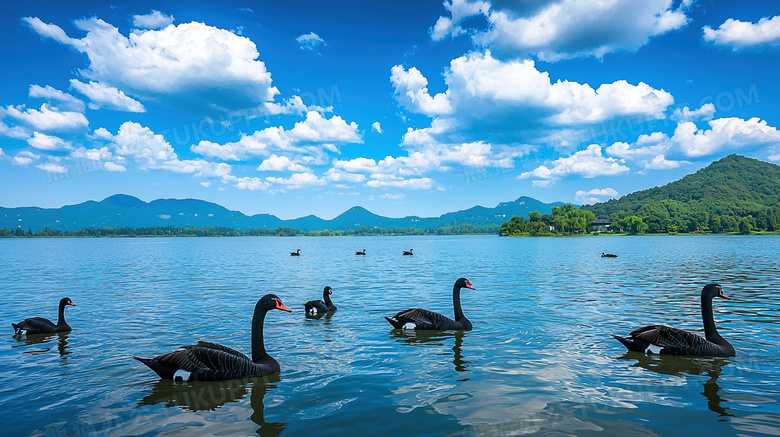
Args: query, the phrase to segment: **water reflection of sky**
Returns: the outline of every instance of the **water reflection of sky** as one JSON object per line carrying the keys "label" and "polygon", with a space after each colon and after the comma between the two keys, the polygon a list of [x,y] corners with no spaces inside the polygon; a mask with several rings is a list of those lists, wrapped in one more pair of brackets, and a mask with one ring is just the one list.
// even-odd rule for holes
{"label": "water reflection of sky", "polygon": [[[364,434],[368,430],[407,435],[504,435],[588,433],[651,435],[715,434],[771,435],[780,425],[777,361],[780,329],[777,324],[779,277],[777,237],[518,238],[472,237],[296,238],[292,249],[290,238],[66,240],[2,241],[13,245],[7,268],[16,273],[0,277],[0,288],[9,292],[0,309],[11,321],[42,314],[65,293],[80,303],[68,316],[73,332],[26,342],[8,338],[0,350],[0,364],[11,382],[0,389],[5,416],[16,418],[12,432],[27,435],[64,434],[125,435],[174,433],[292,435],[317,431],[318,435]],[[199,340],[215,341],[249,354],[250,319],[255,300],[269,291],[279,295],[294,313],[270,312],[266,320],[266,348],[283,366],[278,381],[213,387],[205,399],[188,384],[166,384],[129,356],[148,356]],[[737,356],[726,359],[629,356],[610,335],[657,322],[702,334],[698,295],[706,282],[719,282],[732,300],[715,300],[715,319],[721,333],[737,348]],[[451,288],[456,278],[466,276],[478,290],[462,292],[463,309],[476,328],[468,333],[394,333],[383,317],[416,306],[452,316]],[[323,286],[332,285],[338,311],[327,317],[305,318],[302,303],[320,297]],[[292,263],[288,253],[299,246],[306,255]],[[401,247],[415,247],[415,257],[401,257]],[[619,259],[601,259],[601,252],[619,253]],[[363,258],[353,254],[365,246],[369,253]]]}

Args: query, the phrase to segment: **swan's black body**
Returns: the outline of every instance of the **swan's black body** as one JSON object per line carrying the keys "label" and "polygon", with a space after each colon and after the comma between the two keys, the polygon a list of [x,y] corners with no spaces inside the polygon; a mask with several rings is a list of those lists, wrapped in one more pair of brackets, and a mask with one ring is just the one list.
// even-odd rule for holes
{"label": "swan's black body", "polygon": [[300,251],[302,250],[298,249],[297,250],[296,252],[291,252],[290,255],[293,256],[300,256]]}
{"label": "swan's black body", "polygon": [[28,335],[43,334],[66,332],[70,332],[71,328],[65,320],[64,311],[66,306],[77,306],[69,297],[64,297],[59,301],[58,318],[58,322],[55,324],[46,318],[38,317],[27,318],[18,323],[11,323],[14,330],[14,336],[18,336],[25,333]]}
{"label": "swan's black body", "polygon": [[146,365],[164,379],[173,379],[175,374],[179,370],[190,372],[189,381],[209,381],[238,379],[248,377],[258,377],[280,372],[279,363],[265,351],[263,337],[263,324],[266,313],[270,310],[275,309],[291,312],[278,297],[271,293],[262,297],[256,304],[252,321],[252,359],[242,353],[231,348],[209,342],[200,341],[194,345],[183,346],[179,349],[150,359],[133,357]]}
{"label": "swan's black body", "polygon": [[472,324],[463,313],[460,300],[460,290],[463,288],[475,289],[466,278],[459,278],[453,286],[453,302],[455,321],[441,314],[420,308],[414,308],[399,312],[394,317],[385,317],[392,326],[397,329],[432,330],[472,330]]}
{"label": "swan's black body", "polygon": [[614,258],[619,257],[615,254],[607,253],[602,253],[601,257],[607,257]]}
{"label": "swan's black body", "polygon": [[651,325],[633,330],[627,338],[611,334],[630,351],[646,352],[650,345],[660,347],[660,354],[669,355],[704,356],[735,356],[735,350],[731,344],[719,335],[714,321],[712,309],[712,300],[715,296],[728,299],[723,293],[720,284],[706,284],[701,293],[701,306],[702,316],[705,333],[705,338],[683,330],[662,325]]}
{"label": "swan's black body", "polygon": [[334,311],[338,308],[332,303],[330,296],[332,293],[332,289],[330,286],[326,286],[323,291],[323,300],[312,300],[305,303],[305,311],[307,315],[313,315],[325,313]]}
{"label": "swan's black body", "polygon": [[354,254],[357,255],[361,255],[365,256],[366,255],[366,251],[364,248],[361,253],[360,251],[359,251]]}
{"label": "swan's black body", "polygon": [[408,250],[410,251],[403,251],[403,255],[408,256],[413,256],[413,249]]}

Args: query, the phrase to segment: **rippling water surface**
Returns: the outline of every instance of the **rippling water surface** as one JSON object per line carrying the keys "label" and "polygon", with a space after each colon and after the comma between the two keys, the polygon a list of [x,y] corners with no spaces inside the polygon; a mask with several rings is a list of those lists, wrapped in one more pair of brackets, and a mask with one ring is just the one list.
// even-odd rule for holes
{"label": "rippling water surface", "polygon": [[[7,333],[0,345],[0,411],[5,435],[303,435],[490,435],[780,435],[780,236],[758,236],[539,238],[500,238],[492,236],[453,237],[292,237],[85,239],[1,239],[0,314]],[[293,312],[270,311],[265,322],[266,349],[281,363],[282,374],[268,378],[211,383],[164,382],[131,355],[150,357],[202,339],[250,352],[250,321],[256,300],[265,293],[276,293]],[[661,323],[702,333],[698,293],[707,282],[719,282],[731,300],[715,299],[715,318],[720,331],[738,350],[735,358],[650,357],[626,352],[608,333],[626,334],[635,327]],[[463,275],[478,289],[462,291],[464,311],[475,326],[471,332],[396,333],[382,317],[416,305],[452,316],[452,284]],[[72,333],[19,340],[12,338],[11,323],[33,315],[56,319],[57,301],[67,295],[78,305],[65,310]],[[335,315],[314,319],[304,317],[302,302],[320,298],[325,284],[334,287]],[[601,252],[618,253],[619,258],[600,258]],[[353,252],[366,248],[368,256],[355,256]],[[301,247],[300,259],[288,254]],[[413,247],[415,256],[400,256]]]}

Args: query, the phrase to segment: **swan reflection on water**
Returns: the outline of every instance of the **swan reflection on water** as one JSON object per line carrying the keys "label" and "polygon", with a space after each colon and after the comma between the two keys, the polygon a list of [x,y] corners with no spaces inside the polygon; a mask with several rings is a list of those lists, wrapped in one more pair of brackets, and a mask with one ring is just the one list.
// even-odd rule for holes
{"label": "swan reflection on water", "polygon": [[308,313],[305,313],[305,318],[309,320],[315,320],[324,319],[328,324],[333,317],[336,311],[329,311],[331,312],[321,313],[312,314]]}
{"label": "swan reflection on water", "polygon": [[189,382],[176,382],[172,380],[163,379],[157,380],[150,385],[151,392],[139,401],[138,406],[162,404],[166,407],[177,407],[185,411],[193,412],[207,410],[215,410],[229,403],[238,402],[251,392],[250,401],[252,409],[251,420],[259,426],[257,433],[262,436],[278,436],[286,427],[288,423],[269,423],[264,420],[264,400],[266,393],[276,388],[280,379],[278,373],[263,377],[223,381],[205,382],[201,381]]}
{"label": "swan reflection on water", "polygon": [[735,416],[727,411],[730,410],[721,404],[729,401],[722,398],[719,393],[721,388],[717,381],[724,367],[731,362],[729,359],[717,358],[666,356],[648,355],[636,352],[629,352],[616,359],[623,360],[637,360],[631,367],[640,367],[663,375],[680,376],[700,375],[710,377],[703,385],[703,390],[702,394],[707,400],[708,409],[722,417]]}
{"label": "swan reflection on water", "polygon": [[66,359],[66,356],[73,353],[69,349],[68,342],[69,332],[64,333],[44,334],[37,334],[18,337],[16,339],[19,344],[13,345],[12,348],[25,347],[36,345],[46,346],[42,348],[26,349],[22,353],[37,354],[45,353],[52,349],[52,345],[50,343],[57,339],[57,349],[61,358]]}
{"label": "swan reflection on water", "polygon": [[[448,343],[449,339],[454,339],[454,343],[452,348],[453,354],[453,364],[457,372],[467,372],[470,361],[464,360],[462,351],[463,341],[466,332],[462,330],[452,331],[446,331],[406,330],[394,329],[389,334],[398,342],[413,346],[436,345],[444,346]],[[465,378],[458,381],[466,381],[470,378]]]}

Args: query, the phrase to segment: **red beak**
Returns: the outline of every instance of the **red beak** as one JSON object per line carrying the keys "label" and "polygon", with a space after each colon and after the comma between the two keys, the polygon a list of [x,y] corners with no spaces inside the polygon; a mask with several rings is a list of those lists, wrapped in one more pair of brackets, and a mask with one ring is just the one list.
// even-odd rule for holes
{"label": "red beak", "polygon": [[730,299],[730,298],[726,296],[723,292],[721,287],[718,287],[719,291],[718,297],[720,297],[726,299]]}
{"label": "red beak", "polygon": [[279,301],[277,301],[276,309],[282,310],[287,312],[291,312],[291,309],[286,306]]}
{"label": "red beak", "polygon": [[476,288],[474,288],[468,281],[465,286],[467,288],[474,290],[476,290]]}
{"label": "red beak", "polygon": [[75,306],[77,305],[75,303],[71,301],[71,302],[68,303],[68,305]]}

